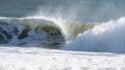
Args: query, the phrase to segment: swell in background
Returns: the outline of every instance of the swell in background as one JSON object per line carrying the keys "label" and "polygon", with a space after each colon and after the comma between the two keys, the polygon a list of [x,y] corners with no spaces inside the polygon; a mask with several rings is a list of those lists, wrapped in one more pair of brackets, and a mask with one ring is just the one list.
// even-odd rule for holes
{"label": "swell in background", "polygon": [[0,16],[7,17],[22,17],[30,15],[36,15],[36,12],[39,15],[44,15],[48,17],[53,17],[66,19],[71,20],[85,22],[98,22],[109,21],[111,19],[117,19],[125,15],[125,10],[124,5],[125,7],[125,1],[121,0],[107,0],[103,1],[97,0],[66,0],[60,1],[62,0],[0,0]]}

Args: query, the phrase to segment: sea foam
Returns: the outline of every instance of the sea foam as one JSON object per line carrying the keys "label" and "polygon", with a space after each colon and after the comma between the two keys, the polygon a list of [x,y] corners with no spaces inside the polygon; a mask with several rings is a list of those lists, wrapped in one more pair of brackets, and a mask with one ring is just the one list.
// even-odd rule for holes
{"label": "sea foam", "polygon": [[60,48],[63,49],[68,50],[83,51],[89,51],[104,52],[125,52],[125,34],[124,36],[125,32],[125,17],[123,17],[117,20],[111,20],[108,22],[102,23],[94,26],[94,28],[88,30],[83,33],[78,34],[78,35],[74,40],[69,42],[70,41],[67,41],[65,46]]}

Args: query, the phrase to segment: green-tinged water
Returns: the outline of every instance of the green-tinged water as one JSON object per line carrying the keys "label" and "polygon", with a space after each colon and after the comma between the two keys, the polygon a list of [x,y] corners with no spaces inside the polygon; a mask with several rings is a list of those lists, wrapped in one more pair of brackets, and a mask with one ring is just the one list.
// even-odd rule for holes
{"label": "green-tinged water", "polygon": [[[38,44],[34,43],[37,44],[34,46],[39,47],[43,45],[44,45],[49,48],[56,48],[60,46],[58,45],[64,44],[65,39],[64,38],[64,37],[60,29],[61,28],[57,28],[59,27],[57,26],[52,22],[44,20],[36,19],[26,19],[22,20],[18,19],[14,20],[5,19],[5,20],[0,22],[0,43],[3,44],[17,45],[20,46],[28,46],[27,43],[29,43],[29,45],[31,41],[31,43],[35,41],[37,42],[38,41],[39,41]],[[13,42],[14,41],[16,42]]]}

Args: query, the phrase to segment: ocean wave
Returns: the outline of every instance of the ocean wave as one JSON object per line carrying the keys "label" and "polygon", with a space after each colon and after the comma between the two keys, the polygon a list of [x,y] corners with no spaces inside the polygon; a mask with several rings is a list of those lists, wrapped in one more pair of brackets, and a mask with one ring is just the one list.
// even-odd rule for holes
{"label": "ocean wave", "polygon": [[76,40],[71,41],[67,41],[66,45],[61,48],[62,49],[68,50],[83,51],[88,51],[93,52],[91,51],[98,52],[109,52],[120,53],[125,52],[125,28],[124,29],[125,25],[125,17],[123,17],[117,20],[111,20],[108,22],[103,23],[96,25],[91,29],[83,33],[81,33],[74,39]]}
{"label": "ocean wave", "polygon": [[23,46],[30,46],[41,47],[54,48],[58,48],[60,44],[63,44],[65,40],[64,41],[64,37],[62,33],[61,32],[60,28],[51,21],[42,19],[37,19],[31,18],[33,19],[21,18],[13,18],[7,17],[9,18],[3,17],[1,17],[0,20],[0,44],[14,45]]}
{"label": "ocean wave", "polygon": [[77,22],[69,21],[64,21],[52,18],[42,17],[36,16],[38,17],[30,17],[22,18],[6,17],[0,17],[0,44],[12,45],[23,46],[31,46],[29,47],[33,46],[37,47],[54,48],[58,48],[65,44],[65,42],[71,40],[75,39],[76,36],[80,33],[82,33],[89,29],[90,29],[96,24],[82,24]]}

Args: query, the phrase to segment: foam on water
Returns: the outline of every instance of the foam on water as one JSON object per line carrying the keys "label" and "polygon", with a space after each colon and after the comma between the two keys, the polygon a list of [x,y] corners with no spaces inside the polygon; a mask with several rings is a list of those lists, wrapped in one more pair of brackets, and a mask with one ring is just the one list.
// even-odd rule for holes
{"label": "foam on water", "polygon": [[92,29],[78,35],[75,39],[75,40],[68,42],[70,41],[67,41],[66,45],[60,49],[70,50],[85,51],[92,51],[101,52],[99,51],[104,52],[125,52],[125,34],[124,36],[125,32],[125,17],[123,17],[117,20],[112,20],[108,22],[107,22],[97,25]]}
{"label": "foam on water", "polygon": [[[64,37],[66,44],[65,42],[65,46],[62,45],[60,49],[67,50],[83,51],[87,51],[104,52],[111,52],[118,53],[125,52],[125,40],[124,36],[125,32],[124,33],[125,27],[124,29],[125,23],[125,17],[123,17],[117,20],[110,20],[110,21],[98,24],[93,24],[93,23],[89,25],[89,24],[82,23],[70,22],[66,20],[60,18],[54,18],[42,16],[31,16],[33,17],[19,18],[10,18],[0,17],[1,21],[5,21],[7,23],[15,23],[9,26],[11,27],[6,26],[5,25],[4,30],[7,30],[7,27],[11,32],[13,29],[13,25],[18,27],[19,32],[22,32],[23,30],[23,29],[20,23],[24,23],[24,19],[25,20],[29,21],[25,23],[33,24],[34,25],[30,27],[33,28],[35,27],[34,24],[35,23],[37,22],[38,24],[42,22],[44,22],[52,24],[52,26],[57,26],[60,30],[61,28],[61,33]],[[12,41],[7,44],[18,44],[24,41],[24,42],[28,42],[27,45],[30,46],[34,46],[38,45],[39,46],[43,46],[38,44],[41,44],[41,41],[37,40],[34,40],[30,43],[29,41],[32,39],[30,37],[25,39],[19,40],[16,38],[18,37],[13,35],[13,39],[10,40]],[[32,30],[31,29],[28,33],[29,36],[34,34],[35,38],[38,37],[38,39],[47,39],[42,43],[44,44],[48,42],[46,41],[50,38],[44,38],[47,36],[45,32],[43,31],[36,32],[39,34],[37,34]],[[4,36],[5,40],[8,40],[8,37]],[[3,36],[2,33],[1,33],[2,37]],[[52,43],[54,40],[53,38]],[[18,23],[20,24],[17,24]],[[60,40],[60,37],[59,38]],[[49,42],[48,43],[49,45]],[[31,44],[32,43],[34,44]]]}
{"label": "foam on water", "polygon": [[56,25],[54,22],[48,20],[35,18],[14,18],[8,17],[10,18],[1,17],[0,22],[0,44],[15,45],[21,46],[25,46],[32,47],[30,46],[41,47],[45,47],[54,48],[55,45],[55,48],[60,47],[56,45],[60,45],[63,41],[64,43],[64,38],[59,27],[57,26]]}

